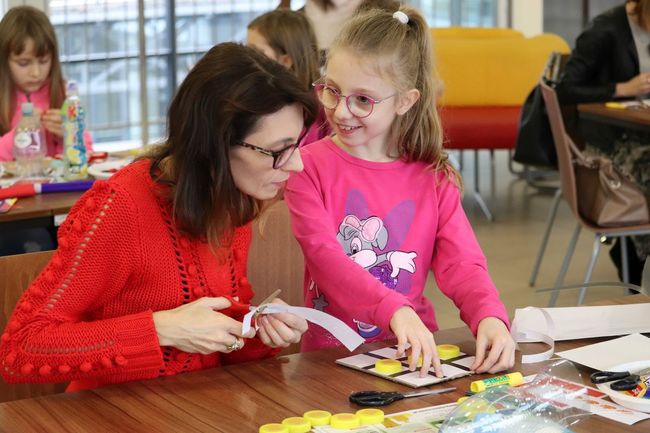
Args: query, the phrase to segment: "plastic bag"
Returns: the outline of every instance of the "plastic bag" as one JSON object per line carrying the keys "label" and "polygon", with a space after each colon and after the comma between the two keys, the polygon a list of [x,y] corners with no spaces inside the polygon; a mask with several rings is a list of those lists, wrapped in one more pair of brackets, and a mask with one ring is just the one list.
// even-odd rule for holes
{"label": "plastic bag", "polygon": [[501,386],[487,389],[460,403],[456,409],[450,413],[440,428],[440,433],[513,433],[517,432],[536,433],[564,433],[571,432],[571,427],[590,414],[572,404],[577,397],[588,394],[587,387],[575,385],[582,382],[580,374],[570,362],[562,361],[551,366],[544,372],[539,374],[530,382],[518,387]]}

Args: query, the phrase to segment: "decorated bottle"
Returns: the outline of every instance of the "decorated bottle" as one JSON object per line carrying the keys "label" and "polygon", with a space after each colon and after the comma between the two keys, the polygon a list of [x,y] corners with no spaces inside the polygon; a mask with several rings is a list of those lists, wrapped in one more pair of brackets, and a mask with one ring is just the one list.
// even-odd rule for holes
{"label": "decorated bottle", "polygon": [[86,149],[84,141],[85,119],[85,113],[78,95],[78,87],[75,81],[70,80],[67,84],[66,91],[66,98],[62,107],[63,134],[64,170],[64,178],[67,180],[86,179],[87,175],[88,164],[87,159]]}
{"label": "decorated bottle", "polygon": [[21,107],[21,118],[15,130],[13,148],[13,155],[17,163],[18,174],[22,177],[31,177],[40,175],[42,170],[42,160],[46,153],[46,143],[44,134],[40,124],[40,118],[35,115],[33,104],[29,102],[24,102]]}

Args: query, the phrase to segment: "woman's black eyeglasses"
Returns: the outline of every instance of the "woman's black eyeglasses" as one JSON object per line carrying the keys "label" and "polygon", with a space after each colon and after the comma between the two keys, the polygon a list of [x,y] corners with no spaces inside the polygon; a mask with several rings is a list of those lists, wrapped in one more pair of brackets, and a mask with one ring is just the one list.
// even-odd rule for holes
{"label": "woman's black eyeglasses", "polygon": [[286,146],[276,151],[272,151],[243,141],[241,141],[235,144],[243,147],[251,149],[259,153],[273,157],[273,169],[281,169],[291,158],[294,152],[299,146],[308,131],[304,130],[297,141]]}

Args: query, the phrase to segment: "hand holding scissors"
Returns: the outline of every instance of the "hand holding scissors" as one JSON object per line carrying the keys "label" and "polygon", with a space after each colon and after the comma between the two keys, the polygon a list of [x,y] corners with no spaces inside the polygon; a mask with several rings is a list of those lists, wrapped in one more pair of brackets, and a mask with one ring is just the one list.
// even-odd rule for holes
{"label": "hand holding scissors", "polygon": [[405,398],[424,396],[434,394],[438,394],[455,391],[456,387],[454,387],[440,389],[409,392],[405,393],[395,392],[367,391],[361,391],[352,393],[349,397],[349,401],[364,406],[369,406],[373,407],[384,406]]}

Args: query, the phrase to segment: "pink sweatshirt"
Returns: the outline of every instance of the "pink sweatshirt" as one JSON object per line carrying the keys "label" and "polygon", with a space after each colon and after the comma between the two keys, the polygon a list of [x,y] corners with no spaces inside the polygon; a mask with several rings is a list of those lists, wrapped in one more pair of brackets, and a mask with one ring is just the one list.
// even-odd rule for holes
{"label": "pink sweatshirt", "polygon": [[[380,163],[357,159],[338,147],[328,137],[300,149],[305,169],[299,173],[292,173],[284,197],[290,209],[294,233],[303,250],[306,265],[304,293],[306,306],[324,311],[341,319],[368,341],[392,338],[389,323],[395,311],[402,306],[412,307],[431,331],[438,330],[432,303],[423,294],[428,271],[433,270],[438,286],[459,308],[461,317],[475,334],[480,321],[487,317],[497,317],[508,325],[507,312],[488,273],[486,261],[461,205],[459,189],[445,174],[433,171],[424,163],[399,161]],[[336,341],[320,327],[311,327],[303,338],[303,351],[338,345]]]}
{"label": "pink sweatshirt", "polygon": [[[29,101],[26,94],[17,90],[15,96],[15,111],[12,118],[11,124],[13,129],[0,137],[0,161],[10,161],[14,159],[12,154],[15,127],[16,127],[21,117],[21,112],[20,108],[24,102],[32,102],[35,108],[39,108],[44,112],[50,108],[49,82],[35,92],[30,94]],[[63,140],[60,138],[46,131],[47,151],[47,156],[54,156],[63,152]],[[86,129],[84,136],[84,141],[88,152],[92,151],[92,138]]]}

